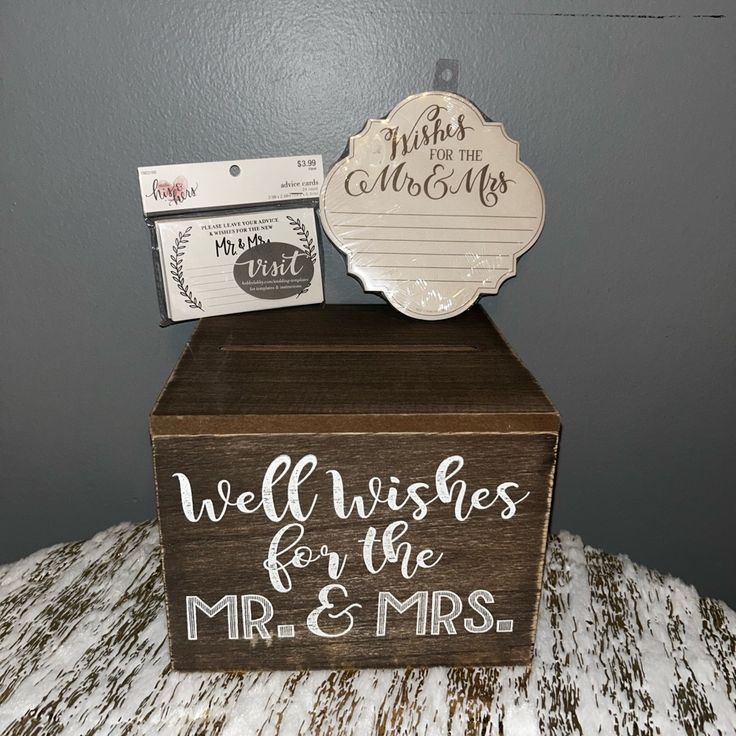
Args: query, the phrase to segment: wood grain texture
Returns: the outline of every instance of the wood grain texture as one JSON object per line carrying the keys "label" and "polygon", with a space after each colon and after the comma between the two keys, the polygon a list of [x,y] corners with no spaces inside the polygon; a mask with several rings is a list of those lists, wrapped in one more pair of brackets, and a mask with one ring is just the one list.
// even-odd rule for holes
{"label": "wood grain texture", "polygon": [[532,671],[521,668],[435,668],[223,674],[189,674],[172,672],[168,656],[157,526],[148,524],[117,526],[86,542],[60,545],[0,568],[0,732],[3,736],[104,734],[110,736],[149,734],[200,736],[358,736],[405,734],[420,736],[570,736],[574,734],[697,736],[732,736],[736,731],[736,613],[719,601],[698,597],[696,591],[682,582],[583,545],[579,538],[564,533],[549,542]]}
{"label": "wood grain texture", "polygon": [[495,433],[556,433],[560,428],[559,416],[551,413],[520,413],[508,413],[418,414],[359,414],[241,415],[196,415],[180,416],[152,415],[150,421],[152,436],[184,436],[245,434],[260,432],[272,434],[277,433],[354,433],[356,426],[363,432],[388,433],[437,433],[460,432]]}
{"label": "wood grain texture", "polygon": [[[559,427],[559,415],[481,309],[473,309],[451,322],[421,322],[405,318],[386,306],[328,306],[202,320],[152,412],[151,423],[173,662],[182,670],[291,669],[450,664],[520,664],[529,662],[536,618]],[[324,559],[295,572],[293,590],[279,590],[263,564],[280,528],[298,519],[269,520],[265,514],[240,514],[231,508],[223,520],[212,521],[222,507],[218,483],[227,483],[235,498],[244,491],[254,491],[258,502],[268,463],[284,453],[294,460],[314,454],[320,466],[299,493],[322,498],[297,543],[338,557],[346,572],[329,576]],[[388,485],[426,484],[426,497],[435,493],[435,475],[442,460],[461,455],[467,493],[496,493],[507,482],[529,496],[511,521],[502,516],[505,499],[466,520],[458,520],[453,501],[437,502],[421,522],[412,518],[413,505],[392,510],[381,504],[368,521],[356,515],[341,520],[332,500],[331,469],[341,473],[348,506],[357,495],[370,506],[369,486],[375,476]],[[374,529],[383,555],[393,556],[380,536],[393,523],[409,525],[395,545],[413,548],[412,566],[424,548],[438,564],[415,574],[392,562],[376,574],[364,560],[363,539]],[[354,603],[361,612],[349,634],[334,625],[323,635],[308,623],[320,602],[320,592],[332,582],[342,586],[331,594],[337,612]],[[427,597],[427,619],[414,610],[393,613],[385,635],[378,627],[381,596],[390,594],[397,606],[417,595]],[[241,625],[245,595],[264,597],[255,606],[275,606],[267,631],[250,636],[247,622]],[[181,473],[193,490],[195,508],[214,502],[219,509],[201,521],[186,517],[182,504]],[[491,601],[493,620],[483,633],[471,633],[486,612],[475,605],[478,594]],[[449,606],[455,615],[450,625],[430,623]],[[280,549],[295,537],[290,531]]]}
{"label": "wood grain texture", "polygon": [[[557,434],[417,434],[405,435],[248,435],[155,438],[154,451],[173,662],[179,670],[289,669],[448,664],[522,664],[530,661],[552,490],[552,479],[557,442]],[[324,560],[290,572],[294,588],[286,594],[275,591],[263,566],[272,538],[292,517],[274,523],[260,513],[245,515],[231,508],[219,522],[205,517],[194,524],[183,515],[178,472],[187,475],[198,508],[204,499],[219,500],[215,489],[224,478],[237,493],[250,488],[259,500],[261,483],[270,461],[285,452],[295,461],[310,452],[318,459],[318,467],[299,489],[305,508],[315,498],[314,512],[304,524],[303,544],[315,550],[325,543],[348,562],[337,581],[348,590],[348,600],[336,598],[339,605],[360,604],[352,631],[333,640],[314,635],[304,625],[309,613],[319,605],[318,592],[331,581]],[[525,497],[511,519],[503,519],[503,501],[457,521],[454,503],[433,503],[422,520],[412,519],[413,505],[397,512],[381,504],[369,519],[341,519],[335,514],[329,469],[338,469],[344,482],[346,507],[359,495],[369,506],[368,483],[374,475],[401,489],[414,482],[426,483],[425,499],[434,495],[436,469],[446,457],[461,455],[465,464],[452,480],[466,483],[465,509],[477,488],[494,489],[509,480],[519,485],[513,498]],[[271,639],[228,639],[226,611],[213,618],[199,616],[198,641],[190,641],[187,635],[186,596],[196,595],[210,607],[227,595],[257,594],[268,599],[277,611],[268,627]],[[376,636],[378,592],[387,591],[403,602],[417,591],[452,591],[467,603],[453,625],[456,632],[440,631],[426,634],[417,635],[417,609],[391,616],[385,636]],[[411,543],[415,556],[426,547],[443,556],[437,565],[406,579],[395,562],[372,576],[362,562],[362,541],[371,526],[380,534],[396,520],[405,520],[409,529],[400,541]],[[466,601],[474,590],[490,591],[495,602],[490,607],[495,619],[513,620],[513,632],[468,633],[463,623],[466,616],[478,617]],[[278,638],[274,632],[278,624],[296,625],[295,638]],[[285,479],[279,489],[279,508],[286,503]]]}
{"label": "wood grain texture", "polygon": [[[386,305],[322,305],[293,310],[280,310],[202,319],[153,411],[152,433],[171,431],[169,418],[176,417],[178,432],[219,431],[218,417],[228,417],[243,432],[252,431],[262,416],[291,416],[288,432],[319,431],[314,421],[337,415],[373,416],[390,432],[393,417],[414,417],[431,422],[444,422],[444,431],[465,431],[464,417],[495,421],[493,415],[504,415],[504,423],[513,429],[516,416],[521,417],[522,432],[528,425],[525,415],[542,415],[542,431],[559,425],[558,415],[530,373],[523,366],[479,307],[447,322],[427,323],[401,316]],[[188,430],[189,416],[196,420],[196,429]],[[473,431],[479,426],[477,421],[466,431]],[[498,427],[485,424],[487,432]]]}

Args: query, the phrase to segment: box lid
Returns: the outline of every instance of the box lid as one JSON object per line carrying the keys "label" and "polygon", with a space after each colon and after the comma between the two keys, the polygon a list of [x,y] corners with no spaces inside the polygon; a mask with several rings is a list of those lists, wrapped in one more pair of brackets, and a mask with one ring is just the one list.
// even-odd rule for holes
{"label": "box lid", "polygon": [[478,306],[449,321],[415,321],[384,305],[321,305],[202,319],[159,398],[150,418],[152,436],[239,433],[391,432],[557,432],[560,417],[531,374],[515,356],[486,314]]}

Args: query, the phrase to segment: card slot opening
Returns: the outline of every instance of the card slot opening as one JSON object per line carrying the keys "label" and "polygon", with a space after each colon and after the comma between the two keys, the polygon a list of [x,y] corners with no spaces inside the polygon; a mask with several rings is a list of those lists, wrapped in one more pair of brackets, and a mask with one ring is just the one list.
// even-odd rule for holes
{"label": "card slot opening", "polygon": [[220,350],[227,352],[237,352],[260,353],[273,352],[300,353],[315,352],[319,353],[326,352],[332,353],[337,352],[374,353],[378,352],[393,353],[456,353],[477,352],[479,348],[469,345],[444,345],[440,344],[410,345],[388,344],[384,345],[370,344],[363,345],[359,344],[343,344],[335,345],[313,344],[265,344],[261,345],[229,345],[221,346]]}

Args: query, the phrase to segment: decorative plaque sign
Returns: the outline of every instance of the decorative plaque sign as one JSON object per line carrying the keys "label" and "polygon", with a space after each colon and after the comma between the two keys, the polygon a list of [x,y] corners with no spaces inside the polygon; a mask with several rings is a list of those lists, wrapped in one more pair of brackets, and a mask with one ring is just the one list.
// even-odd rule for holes
{"label": "decorative plaque sign", "polygon": [[501,284],[516,273],[517,259],[535,243],[543,226],[545,206],[542,189],[534,173],[519,159],[519,144],[507,136],[503,124],[488,121],[469,100],[450,92],[428,92],[411,96],[397,105],[385,119],[371,119],[360,133],[350,139],[347,155],[330,170],[321,191],[321,218],[327,236],[347,257],[348,272],[359,279],[367,291],[381,292],[396,309],[412,317],[428,320],[450,318],[464,311],[482,294],[496,294]]}

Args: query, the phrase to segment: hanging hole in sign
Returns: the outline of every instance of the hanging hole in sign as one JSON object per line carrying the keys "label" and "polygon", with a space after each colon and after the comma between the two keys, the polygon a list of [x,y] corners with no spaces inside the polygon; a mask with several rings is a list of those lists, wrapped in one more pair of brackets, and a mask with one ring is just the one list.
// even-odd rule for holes
{"label": "hanging hole in sign", "polygon": [[238,165],[234,164],[228,169],[231,175],[231,176],[236,177],[240,175],[241,171],[240,167]]}

